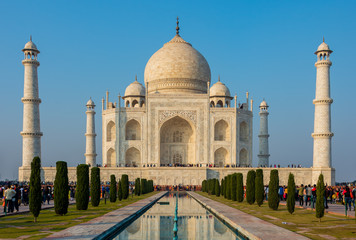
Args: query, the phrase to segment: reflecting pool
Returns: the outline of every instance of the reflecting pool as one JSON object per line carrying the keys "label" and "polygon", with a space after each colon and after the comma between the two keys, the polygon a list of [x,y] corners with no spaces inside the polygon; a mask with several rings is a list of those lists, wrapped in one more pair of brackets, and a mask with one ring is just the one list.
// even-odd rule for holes
{"label": "reflecting pool", "polygon": [[174,235],[173,231],[174,225],[174,216],[176,205],[177,196],[178,194],[178,226],[177,239],[205,239],[228,240],[245,239],[239,236],[203,207],[195,200],[185,193],[181,192],[176,195],[175,193],[170,193],[162,198],[146,212],[127,227],[113,239],[121,240],[132,239],[138,240],[145,239],[173,239]]}

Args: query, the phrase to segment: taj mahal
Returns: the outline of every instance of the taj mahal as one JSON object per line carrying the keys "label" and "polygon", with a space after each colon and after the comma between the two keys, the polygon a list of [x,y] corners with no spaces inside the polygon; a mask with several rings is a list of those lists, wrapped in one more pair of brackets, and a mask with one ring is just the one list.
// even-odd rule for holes
{"label": "taj mahal", "polygon": [[[235,172],[242,172],[245,180],[248,171],[257,167],[264,170],[264,182],[268,184],[270,171],[268,138],[269,140],[268,124],[269,106],[265,100],[259,104],[258,113],[260,126],[258,135],[253,133],[253,101],[248,92],[242,103],[237,103],[237,96],[232,96],[228,87],[220,77],[216,80],[211,79],[210,66],[202,54],[180,36],[180,31],[177,19],[176,35],[151,56],[146,65],[142,82],[137,78],[126,88],[124,96],[120,96],[114,101],[106,91],[106,98],[101,99],[102,133],[102,151],[101,162],[97,161],[95,118],[97,107],[91,98],[86,105],[86,136],[85,163],[91,166],[101,165],[101,181],[109,181],[111,173],[119,177],[123,174],[128,174],[130,179],[141,178],[152,179],[156,185],[200,185],[203,180],[211,178],[221,178]],[[317,57],[315,65],[317,70],[316,77],[314,132],[313,166],[309,168],[278,168],[281,185],[287,184],[289,172],[293,173],[297,184],[315,184],[321,171],[324,175],[325,183],[335,185],[335,173],[331,160],[331,115],[330,108],[333,101],[330,97],[330,68],[332,64],[329,57],[332,52],[327,44],[323,41],[315,53]],[[42,100],[39,98],[37,69],[40,64],[38,60],[39,50],[32,40],[23,47],[24,58],[21,62],[24,66],[23,129],[21,133],[23,140],[23,154],[22,165],[19,169],[19,181],[29,181],[31,161],[36,156],[41,157],[41,138],[39,106]],[[43,181],[53,181],[56,173],[55,167],[42,166],[42,177]],[[253,157],[253,137],[259,137],[258,155]],[[76,181],[76,167],[69,167],[68,172],[70,181]],[[253,161],[256,156],[259,160]]]}

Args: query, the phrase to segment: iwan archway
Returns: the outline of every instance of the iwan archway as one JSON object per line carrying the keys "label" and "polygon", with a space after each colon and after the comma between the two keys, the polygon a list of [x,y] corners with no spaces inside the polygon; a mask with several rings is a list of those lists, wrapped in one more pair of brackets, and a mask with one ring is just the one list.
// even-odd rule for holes
{"label": "iwan archway", "polygon": [[195,164],[195,131],[194,127],[186,120],[181,117],[177,116],[168,120],[161,126],[160,133],[160,162],[161,166],[166,166],[178,164]]}

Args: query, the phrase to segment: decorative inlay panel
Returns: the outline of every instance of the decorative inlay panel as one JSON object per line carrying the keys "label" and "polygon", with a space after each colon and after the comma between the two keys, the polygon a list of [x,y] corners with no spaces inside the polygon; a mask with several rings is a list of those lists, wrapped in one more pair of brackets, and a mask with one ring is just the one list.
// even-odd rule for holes
{"label": "decorative inlay panel", "polygon": [[197,118],[197,114],[195,110],[160,110],[159,113],[159,125],[160,125],[167,119],[171,118],[175,116],[180,116],[186,118],[190,120],[196,125]]}

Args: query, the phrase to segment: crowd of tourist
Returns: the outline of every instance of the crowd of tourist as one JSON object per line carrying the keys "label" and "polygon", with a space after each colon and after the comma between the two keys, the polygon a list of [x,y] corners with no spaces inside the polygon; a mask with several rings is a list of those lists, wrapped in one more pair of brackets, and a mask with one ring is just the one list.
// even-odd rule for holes
{"label": "crowd of tourist", "polygon": [[[355,211],[356,190],[356,186],[350,186],[344,185],[346,186],[326,186],[324,193],[324,204],[326,209],[328,208],[328,204],[335,204],[339,203],[345,205],[346,210],[352,211],[352,206],[354,211]],[[315,208],[316,198],[316,185],[305,185],[301,184],[300,186],[296,186],[296,190],[294,194],[296,202],[301,206]],[[280,186],[278,192],[280,201],[286,201],[288,194],[288,188],[285,186]],[[268,186],[265,186],[265,195],[267,201],[268,199]]]}

